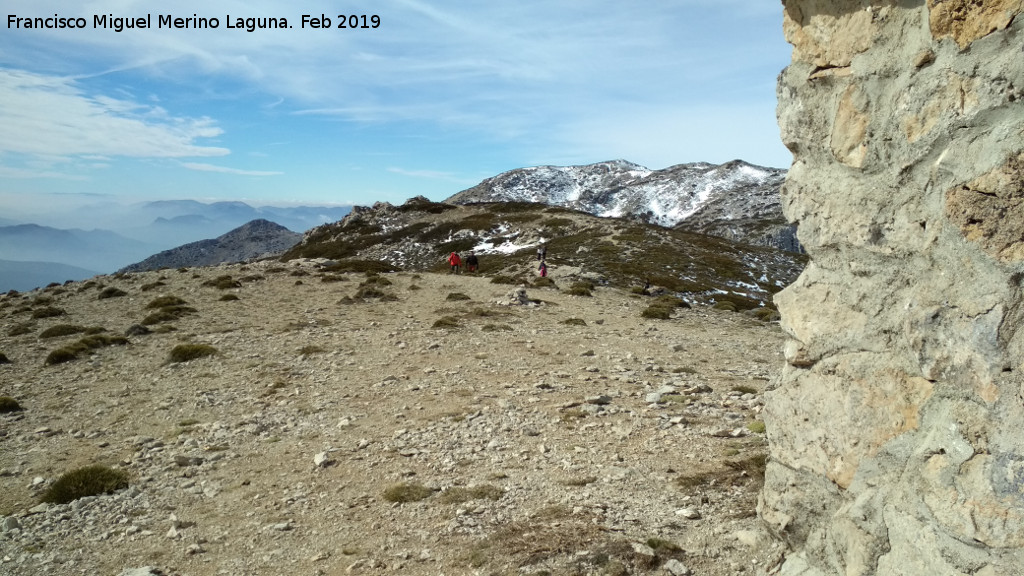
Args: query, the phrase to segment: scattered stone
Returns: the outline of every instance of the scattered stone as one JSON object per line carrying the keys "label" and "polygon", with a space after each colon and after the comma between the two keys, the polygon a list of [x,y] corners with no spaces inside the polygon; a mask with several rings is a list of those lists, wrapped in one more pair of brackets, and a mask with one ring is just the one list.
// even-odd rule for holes
{"label": "scattered stone", "polygon": [[118,576],[164,576],[164,572],[162,570],[155,567],[151,567],[147,566],[147,567],[124,569]]}
{"label": "scattered stone", "polygon": [[690,520],[697,520],[702,518],[701,514],[697,510],[690,508],[683,508],[676,511],[675,514],[683,517]]}
{"label": "scattered stone", "polygon": [[334,463],[329,457],[328,452],[320,452],[315,455],[313,460],[315,466],[322,468],[326,468]]}
{"label": "scattered stone", "polygon": [[674,559],[669,559],[663,566],[664,570],[673,576],[690,576],[693,572],[678,560]]}

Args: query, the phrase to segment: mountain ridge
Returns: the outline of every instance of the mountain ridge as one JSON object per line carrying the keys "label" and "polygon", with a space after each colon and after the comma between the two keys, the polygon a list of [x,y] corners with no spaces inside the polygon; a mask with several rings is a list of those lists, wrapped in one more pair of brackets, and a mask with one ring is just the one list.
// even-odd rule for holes
{"label": "mountain ridge", "polygon": [[782,215],[780,193],[786,170],[758,166],[741,160],[735,160],[718,165],[705,162],[683,163],[659,170],[652,170],[635,163],[620,159],[592,164],[571,166],[538,166],[514,169],[484,180],[477,185],[452,195],[445,202],[456,204],[509,201],[536,202],[579,210],[601,217],[625,217],[639,219],[659,225],[726,237],[732,240],[775,247],[791,251],[799,251],[792,228]]}

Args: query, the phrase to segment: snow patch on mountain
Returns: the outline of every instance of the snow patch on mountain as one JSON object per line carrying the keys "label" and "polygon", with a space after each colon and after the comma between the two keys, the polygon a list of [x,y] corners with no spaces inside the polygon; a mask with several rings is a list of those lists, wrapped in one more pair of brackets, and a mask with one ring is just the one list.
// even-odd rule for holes
{"label": "snow patch on mountain", "polygon": [[513,170],[485,180],[478,185],[452,196],[447,202],[461,204],[476,202],[507,202],[514,201],[537,202],[566,207],[605,217],[639,216],[662,226],[674,226],[699,211],[701,207],[718,196],[727,195],[738,189],[776,196],[786,171],[761,167],[738,161],[717,165],[702,162],[676,165],[662,170],[652,170],[622,159],[581,166],[542,166]]}

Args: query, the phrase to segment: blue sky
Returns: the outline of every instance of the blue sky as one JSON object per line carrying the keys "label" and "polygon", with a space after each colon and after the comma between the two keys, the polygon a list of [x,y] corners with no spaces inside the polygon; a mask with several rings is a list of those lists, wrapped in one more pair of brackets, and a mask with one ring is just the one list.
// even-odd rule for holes
{"label": "blue sky", "polygon": [[[334,2],[233,1],[6,0],[0,46],[0,218],[39,205],[55,210],[85,199],[141,200],[158,199],[241,200],[254,204],[367,204],[380,200],[398,203],[419,193],[437,201],[497,173],[523,166],[580,164],[622,158],[656,169],[692,161],[722,162],[737,158],[763,165],[788,168],[791,157],[780,142],[775,117],[775,80],[791,54],[782,37],[782,4],[769,0],[653,0],[642,3],[601,0],[488,2],[445,0],[389,0]],[[54,17],[84,17],[86,29],[15,29],[9,17]],[[159,13],[220,19],[218,29],[157,29]],[[115,30],[93,28],[95,14],[125,17],[152,16],[153,29]],[[229,17],[285,17],[291,29],[245,31],[226,28]],[[379,28],[337,29],[338,13],[380,16]],[[327,15],[335,28],[302,28],[302,14]]]}

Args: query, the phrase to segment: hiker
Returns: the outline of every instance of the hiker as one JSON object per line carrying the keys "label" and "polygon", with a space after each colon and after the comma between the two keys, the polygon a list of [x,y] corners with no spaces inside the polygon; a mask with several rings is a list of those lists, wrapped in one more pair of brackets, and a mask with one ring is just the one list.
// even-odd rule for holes
{"label": "hiker", "polygon": [[537,250],[537,260],[543,262],[546,258],[546,246],[542,243]]}
{"label": "hiker", "polygon": [[540,265],[539,266],[539,274],[541,278],[543,278],[547,277],[547,267],[545,261],[542,260]]}
{"label": "hiker", "polygon": [[460,257],[458,253],[453,251],[449,256],[448,261],[451,266],[451,273],[458,274],[462,262]]}
{"label": "hiker", "polygon": [[467,270],[467,272],[476,272],[479,264],[477,256],[472,252],[470,252],[465,261]]}

